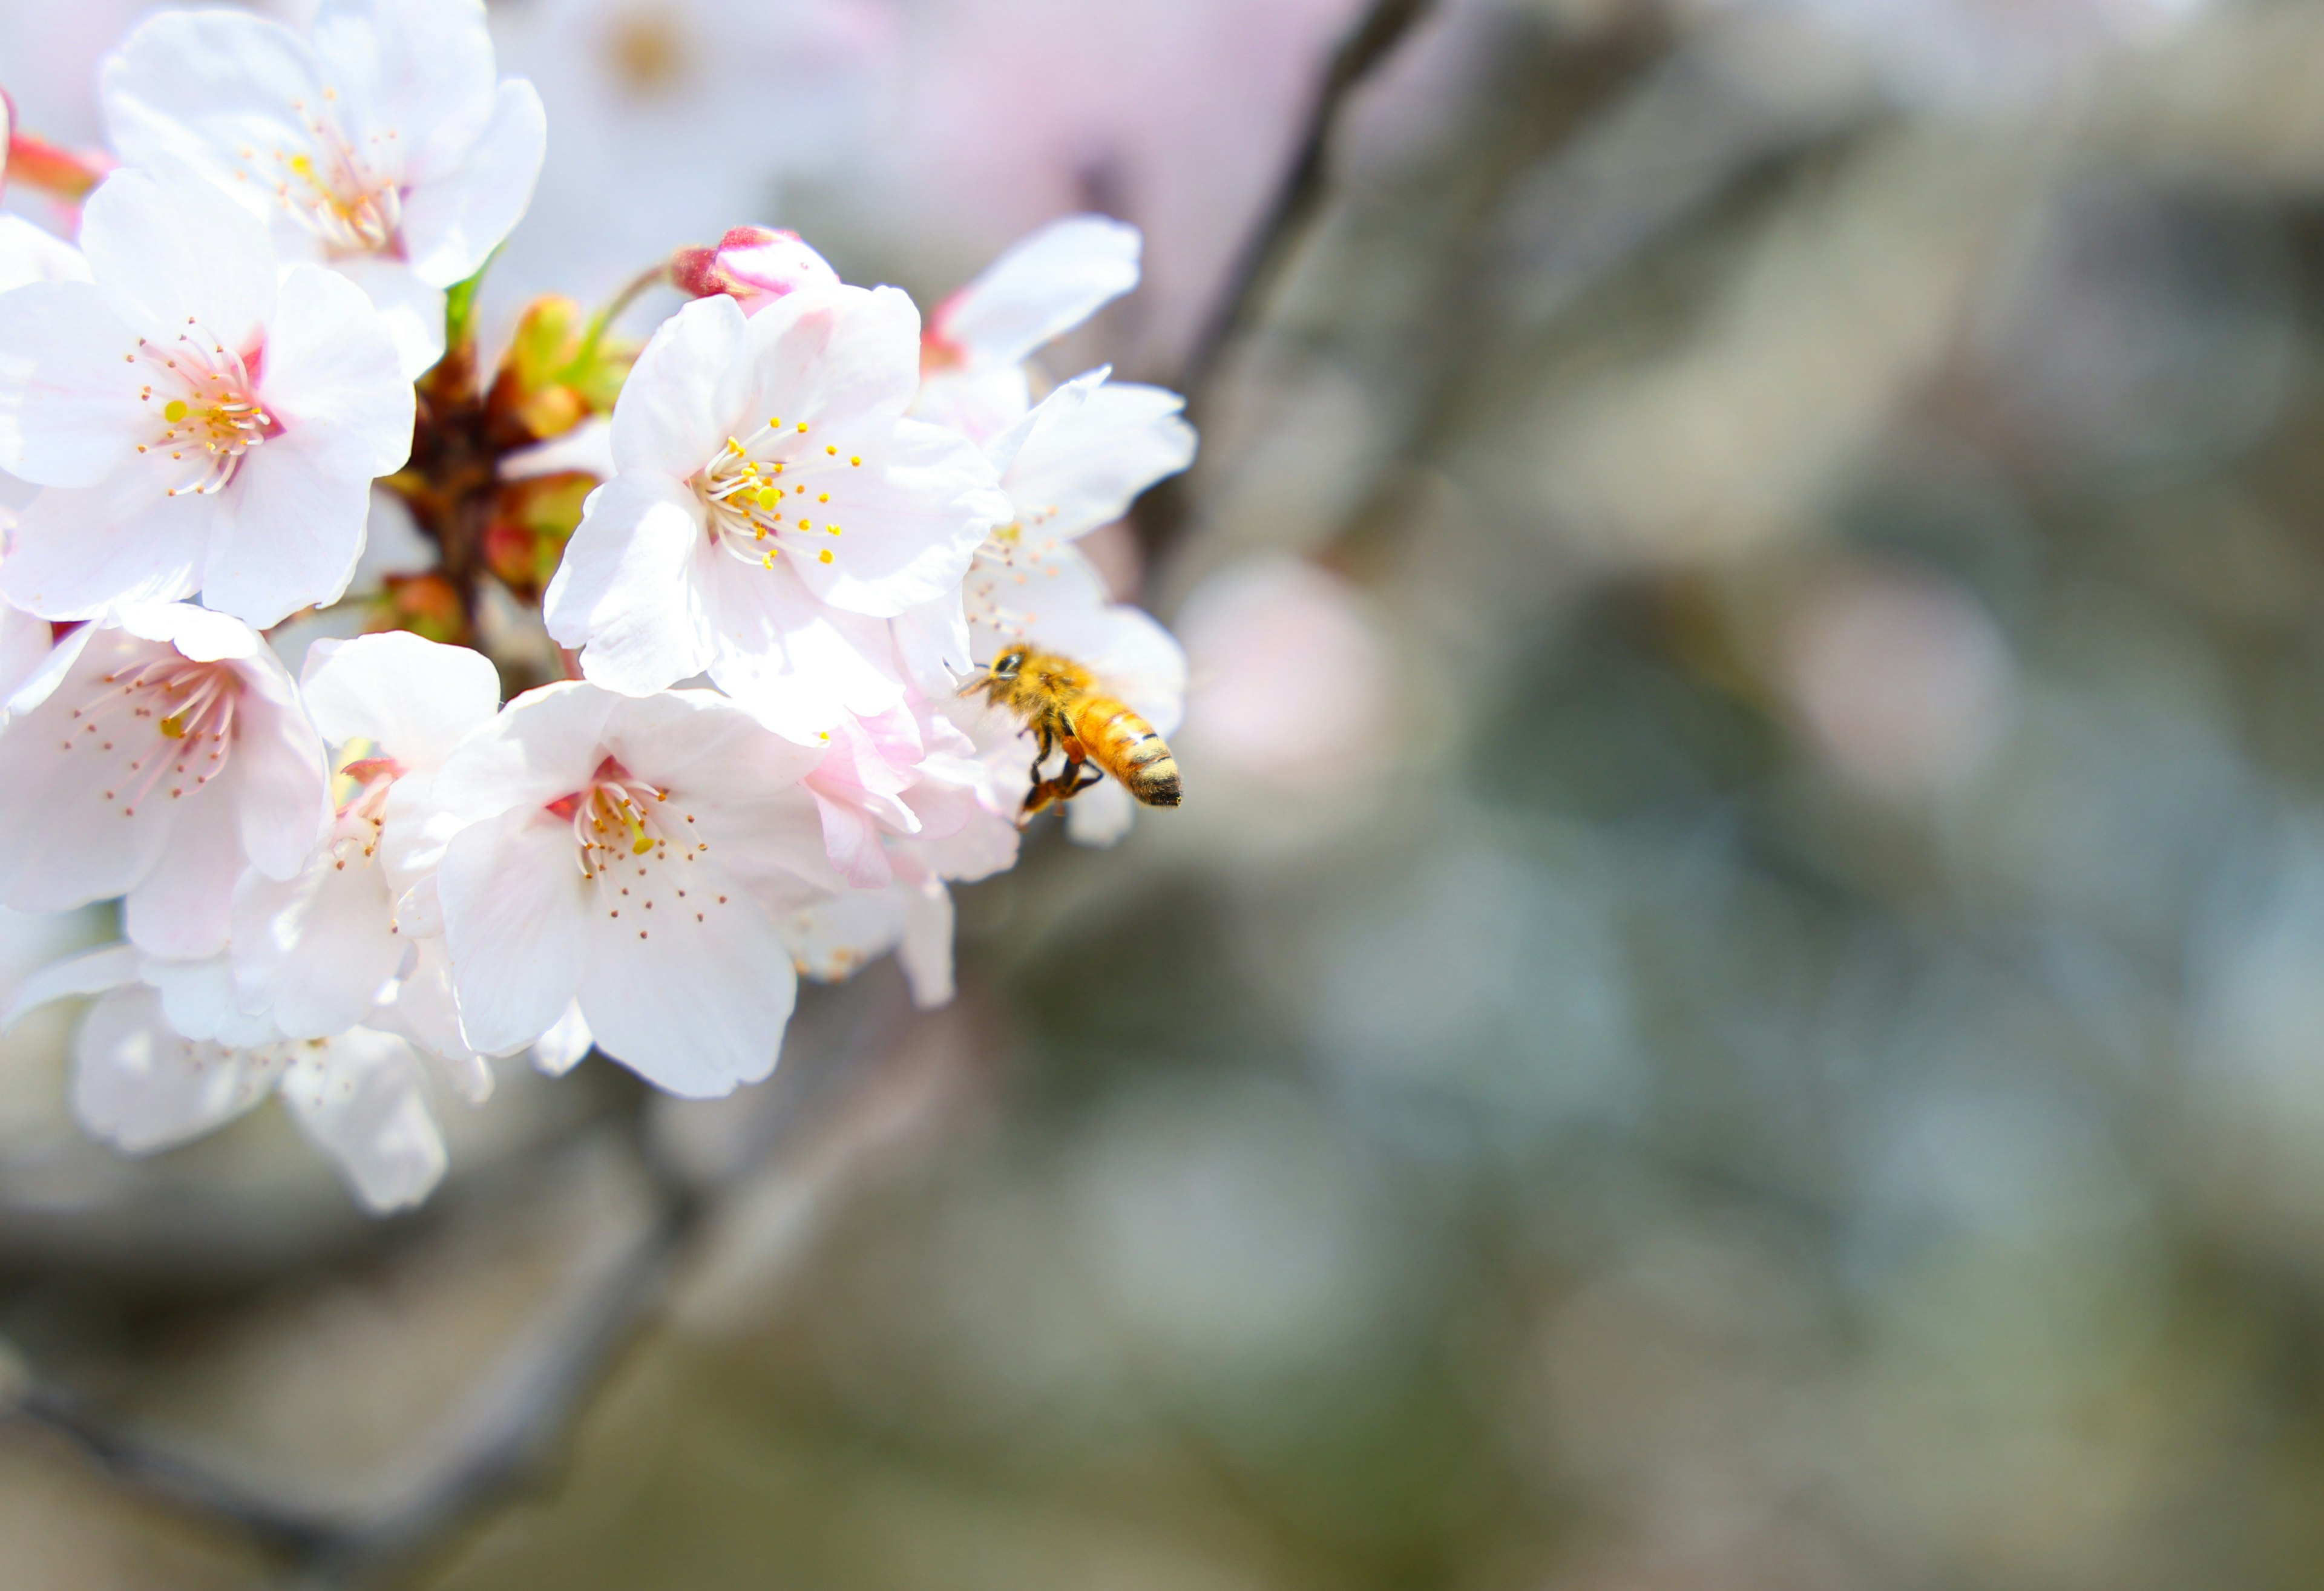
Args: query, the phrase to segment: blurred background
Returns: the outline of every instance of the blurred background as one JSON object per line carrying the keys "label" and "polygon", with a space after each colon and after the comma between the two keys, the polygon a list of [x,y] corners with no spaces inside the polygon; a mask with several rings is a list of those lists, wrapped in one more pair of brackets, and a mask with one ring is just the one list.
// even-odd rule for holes
{"label": "blurred background", "polygon": [[[1203,458],[1097,546],[1120,589],[1172,622],[1193,657],[1184,806],[1099,853],[1041,834],[1017,872],[964,891],[961,1000],[915,1016],[891,966],[807,997],[775,1082],[715,1107],[653,1102],[602,1061],[561,1087],[510,1075],[489,1109],[451,1111],[453,1179],[419,1215],[367,1222],[274,1113],[146,1163],[88,1145],[65,1114],[60,1010],[0,1053],[0,1582],[28,1590],[371,1585],[445,1591],[1753,1591],[2313,1586],[2324,1573],[2324,8],[2249,0],[493,0],[505,69],[535,78],[552,123],[549,171],[489,292],[603,294],[670,248],[752,220],[801,229],[855,281],[896,280],[929,304],[1039,222],[1098,207],[1146,229],[1148,281],[1050,359],[1191,390]],[[91,73],[137,7],[0,0],[0,73],[32,129],[92,140]],[[15,921],[0,936],[1,983],[104,924]]]}

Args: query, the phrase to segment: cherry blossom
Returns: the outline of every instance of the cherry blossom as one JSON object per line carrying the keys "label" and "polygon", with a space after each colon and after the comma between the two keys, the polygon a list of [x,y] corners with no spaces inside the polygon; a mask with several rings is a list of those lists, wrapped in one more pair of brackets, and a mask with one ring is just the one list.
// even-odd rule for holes
{"label": "cherry blossom", "polygon": [[225,10],[161,13],[141,25],[104,68],[104,107],[115,145],[131,164],[190,168],[270,224],[284,257],[324,262],[362,285],[392,324],[407,379],[432,365],[443,354],[444,289],[474,274],[525,211],[545,154],[546,123],[539,95],[521,78],[498,80],[483,0],[324,0],[308,41],[269,19]]}
{"label": "cherry blossom", "polygon": [[80,240],[95,280],[39,280],[0,295],[0,468],[47,488],[22,513],[0,580],[0,597],[49,619],[94,618],[116,603],[180,601],[199,592],[206,604],[262,627],[339,594],[352,575],[362,544],[371,481],[401,466],[410,452],[414,400],[384,321],[346,280],[309,264],[280,274],[262,225],[206,186],[163,183],[133,170],[106,179],[87,206]]}
{"label": "cherry blossom", "polygon": [[[295,877],[280,880],[253,868],[239,880],[233,901],[233,961],[239,998],[246,1009],[268,1011],[276,1028],[290,1038],[322,1037],[370,1019],[386,986],[404,970],[415,943],[398,922],[399,898],[430,872],[443,843],[420,823],[429,781],[461,738],[490,722],[499,705],[499,677],[489,659],[471,650],[393,632],[314,643],[302,671],[301,693],[313,723],[334,750],[339,791],[336,814],[321,845]],[[429,1026],[427,1005],[417,1002],[420,1037],[434,1048],[467,1059],[456,1031]]]}
{"label": "cherry blossom", "polygon": [[549,634],[580,651],[585,677],[623,693],[643,695],[703,672],[781,734],[814,741],[848,713],[872,716],[899,704],[904,694],[884,620],[954,590],[988,529],[1010,517],[990,462],[959,435],[901,417],[917,387],[918,317],[904,293],[843,287],[795,290],[751,317],[724,295],[690,302],[663,325],[641,355],[615,407],[612,441],[618,473],[593,495],[544,602]]}
{"label": "cherry blossom", "polygon": [[293,1040],[239,1009],[232,996],[232,974],[223,958],[172,962],[123,945],[96,951],[44,970],[24,981],[6,1016],[8,1024],[33,1007],[67,995],[97,995],[76,1036],[72,1105],[86,1131],[127,1153],[142,1155],[204,1136],[276,1096],[302,1133],[330,1158],[352,1191],[376,1214],[416,1205],[432,1191],[447,1166],[444,1143],[428,1106],[424,1062],[402,1037],[360,1025],[325,1037]]}
{"label": "cherry blossom", "polygon": [[429,814],[451,828],[436,882],[462,1026],[469,1044],[484,1053],[512,1053],[544,1035],[576,1004],[600,1049],[662,1088],[687,1097],[719,1096],[771,1071],[795,996],[790,958],[772,918],[840,887],[825,855],[817,805],[801,785],[821,754],[776,736],[729,700],[696,689],[632,698],[577,681],[527,692],[456,748],[432,779]]}
{"label": "cherry blossom", "polygon": [[155,953],[195,958],[216,953],[226,937],[232,891],[246,866],[271,878],[290,879],[303,869],[330,815],[322,744],[300,706],[290,676],[255,632],[230,617],[179,603],[126,609],[113,621],[79,627],[58,645],[12,699],[0,749],[10,776],[0,787],[0,900],[19,910],[54,910],[125,895],[127,933],[137,945]]}

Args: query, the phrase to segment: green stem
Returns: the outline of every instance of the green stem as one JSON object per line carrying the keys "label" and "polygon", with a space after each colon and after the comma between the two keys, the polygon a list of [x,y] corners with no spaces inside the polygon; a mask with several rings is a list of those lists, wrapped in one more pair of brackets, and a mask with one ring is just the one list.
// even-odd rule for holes
{"label": "green stem", "polygon": [[667,262],[659,264],[629,282],[594,317],[573,360],[559,375],[567,382],[578,379],[594,362],[611,323],[645,290],[668,280]]}

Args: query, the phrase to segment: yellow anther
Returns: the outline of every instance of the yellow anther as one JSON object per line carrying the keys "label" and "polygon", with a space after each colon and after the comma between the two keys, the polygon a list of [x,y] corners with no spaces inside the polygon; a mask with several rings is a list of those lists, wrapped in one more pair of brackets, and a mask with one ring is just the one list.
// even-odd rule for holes
{"label": "yellow anther", "polygon": [[836,536],[842,534],[841,528],[835,523],[826,523],[825,529],[830,535]]}
{"label": "yellow anther", "polygon": [[850,461],[852,466],[860,467],[862,462],[862,458],[858,455],[852,455]]}
{"label": "yellow anther", "polygon": [[818,501],[827,503],[830,499],[830,495],[827,492],[818,494]]}
{"label": "yellow anther", "polygon": [[825,564],[831,564],[834,560],[834,555],[830,549],[826,548],[819,552],[818,556],[819,561]]}
{"label": "yellow anther", "polygon": [[836,456],[837,451],[835,445],[826,445],[826,454]]}
{"label": "yellow anther", "polygon": [[165,419],[173,424],[185,419],[189,412],[189,405],[183,400],[172,400],[165,405],[163,411]]}
{"label": "yellow anther", "polygon": [[773,510],[780,504],[783,495],[779,489],[770,486],[764,486],[757,489],[752,495],[759,509],[768,510]]}
{"label": "yellow anther", "polygon": [[805,434],[808,431],[809,427],[807,422],[799,422],[797,428],[799,434]]}
{"label": "yellow anther", "polygon": [[768,423],[768,428],[771,430],[779,430],[782,427],[782,421],[780,417],[772,417]]}
{"label": "yellow anther", "polygon": [[802,518],[798,522],[798,528],[802,531],[806,531],[811,529],[811,522],[807,519]]}

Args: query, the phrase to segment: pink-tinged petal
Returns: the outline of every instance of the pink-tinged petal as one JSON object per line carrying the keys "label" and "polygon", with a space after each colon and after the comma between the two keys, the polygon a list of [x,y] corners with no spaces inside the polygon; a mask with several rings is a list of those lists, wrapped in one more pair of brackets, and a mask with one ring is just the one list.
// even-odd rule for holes
{"label": "pink-tinged petal", "polygon": [[[1014,867],[1022,836],[1011,818],[978,806],[960,827],[938,838],[914,841],[908,849],[936,878],[956,882],[974,881]],[[1012,814],[1024,786],[1020,776],[1011,786],[1009,810]],[[1011,752],[1011,762],[1019,771],[1025,764]]]}
{"label": "pink-tinged petal", "polygon": [[941,884],[931,879],[922,886],[899,886],[903,906],[903,928],[897,953],[917,1007],[930,1010],[948,1004],[954,996],[954,913],[949,891]]}
{"label": "pink-tinged petal", "polygon": [[370,741],[408,770],[430,773],[440,767],[459,740],[492,721],[500,705],[500,678],[492,661],[470,648],[432,642],[406,631],[392,631],[345,639],[320,639],[309,649],[301,677],[301,694],[310,717],[325,740],[335,745],[360,738]]}
{"label": "pink-tinged petal", "polygon": [[[246,624],[227,615],[189,602],[124,604],[113,617],[113,622],[126,634],[171,646],[192,660],[202,661],[255,659],[267,649],[264,639]],[[278,684],[265,692],[271,701],[276,698],[288,676],[278,673],[270,675]]]}
{"label": "pink-tinged petal", "polygon": [[446,290],[421,279],[407,262],[383,255],[353,256],[331,262],[331,271],[357,285],[381,317],[396,349],[399,372],[406,382],[415,380],[440,361],[445,350]]}
{"label": "pink-tinged petal", "polygon": [[277,198],[283,152],[306,152],[313,142],[300,108],[321,103],[319,84],[306,43],[280,23],[239,11],[165,11],[141,24],[106,63],[101,79],[104,107],[113,146],[132,166],[187,165],[229,194],[254,216],[269,216],[286,208]]}
{"label": "pink-tinged petal", "polygon": [[22,217],[0,215],[0,291],[37,281],[89,281],[92,276],[85,257],[76,248]]}
{"label": "pink-tinged petal", "polygon": [[248,1012],[241,1002],[230,963],[225,956],[188,959],[175,959],[147,954],[140,959],[140,979],[159,992],[165,1018],[177,1034],[188,1038],[237,1047],[273,1044],[280,1037],[263,1014]]}
{"label": "pink-tinged petal", "polygon": [[1076,411],[1088,400],[1089,395],[1111,377],[1111,365],[1102,365],[1058,385],[1037,406],[1029,409],[1005,430],[980,443],[995,469],[1005,481],[1023,446],[1036,429],[1055,425],[1065,415]]}
{"label": "pink-tinged petal", "polygon": [[122,170],[106,178],[91,196],[84,210],[79,241],[97,283],[115,310],[134,331],[162,342],[185,334],[239,353],[253,349],[263,334],[276,299],[276,255],[264,225],[217,189],[188,177],[164,181],[138,170]]}
{"label": "pink-tinged petal", "polygon": [[329,1037],[368,1019],[405,957],[406,943],[393,932],[392,904],[383,868],[351,846],[340,854],[320,852],[298,880],[276,885],[254,870],[244,877],[235,893],[232,926],[237,977],[244,979],[244,1003],[270,1006],[273,1022],[284,1036],[300,1039]]}
{"label": "pink-tinged petal", "polygon": [[331,819],[326,753],[318,733],[299,704],[288,674],[269,650],[248,658],[236,668],[244,688],[235,725],[235,743],[226,777],[214,788],[229,795],[240,818],[241,845],[254,867],[272,878],[290,878],[301,871]]}
{"label": "pink-tinged petal", "polygon": [[448,844],[438,879],[464,1034],[471,1048],[486,1054],[510,1053],[534,1042],[562,1016],[580,989],[586,957],[591,896],[577,866],[570,826],[535,810],[520,809],[466,829]]}
{"label": "pink-tinged petal", "polygon": [[[80,624],[69,630],[6,700],[5,712],[0,712],[0,729],[46,702],[69,675],[92,639],[106,632],[94,624]],[[34,619],[33,623],[47,624],[46,621]]]}
{"label": "pink-tinged petal", "polygon": [[112,943],[42,967],[23,979],[0,1017],[0,1032],[11,1028],[30,1011],[58,999],[99,994],[135,982],[142,954],[134,945]]}
{"label": "pink-tinged petal", "polygon": [[546,119],[538,93],[529,82],[512,78],[501,84],[493,97],[491,121],[455,169],[413,188],[404,206],[402,232],[412,271],[421,280],[444,288],[473,275],[522,216],[530,202],[546,152]]}
{"label": "pink-tinged petal", "polygon": [[845,503],[843,533],[829,543],[832,561],[793,556],[786,560],[822,602],[852,612],[888,618],[957,588],[989,530],[1011,520],[1011,509],[982,453],[965,438],[931,425],[905,419],[866,469],[848,472]]}
{"label": "pink-tinged petal", "polygon": [[435,1057],[441,1064],[444,1076],[468,1103],[482,1104],[491,1097],[495,1079],[489,1062],[468,1044],[460,1029],[448,949],[440,935],[411,942],[410,965],[399,982],[393,1001],[369,1018],[367,1025],[390,1027]]}
{"label": "pink-tinged petal", "polygon": [[83,281],[33,282],[0,295],[0,468],[41,485],[92,488],[135,456],[135,444],[152,426],[138,396],[140,382],[134,365],[124,362],[134,353],[137,336],[119,318],[99,290]]}
{"label": "pink-tinged petal", "polygon": [[1157,481],[1188,468],[1196,452],[1195,432],[1179,417],[1185,400],[1160,388],[1110,383],[1095,386],[1082,402],[1050,413],[1046,402],[1003,480],[1026,535],[1068,539],[1121,517],[1137,497]]}
{"label": "pink-tinged petal", "polygon": [[899,660],[913,685],[932,696],[948,694],[976,664],[962,593],[955,591],[908,608],[890,622]]}
{"label": "pink-tinged petal", "polygon": [[455,170],[485,126],[493,105],[495,63],[482,0],[326,0],[314,15],[313,49],[318,69],[337,96],[336,108],[344,126],[359,139],[392,144],[405,186],[431,184]]}
{"label": "pink-tinged petal", "polygon": [[0,563],[0,597],[23,610],[56,620],[94,618],[121,605],[174,602],[191,596],[200,587],[203,561],[224,510],[217,497],[189,494],[170,499],[152,464],[134,459],[97,485],[85,490],[53,488],[45,491],[19,516],[9,556]]}
{"label": "pink-tinged petal", "polygon": [[181,803],[167,842],[150,870],[127,891],[124,910],[124,932],[131,942],[153,955],[180,959],[208,958],[223,951],[228,938],[233,890],[244,867],[230,792],[214,786]]}
{"label": "pink-tinged petal", "polygon": [[203,602],[261,628],[273,626],[300,609],[333,602],[345,592],[355,573],[368,518],[371,479],[362,446],[331,427],[309,426],[274,438],[245,455],[232,482],[214,500],[220,508],[207,549],[200,580]]}
{"label": "pink-tinged petal", "polygon": [[898,944],[904,930],[902,892],[895,887],[874,890],[849,890],[836,896],[795,907],[776,918],[790,952],[803,972],[815,981],[829,983],[845,980]]}
{"label": "pink-tinged petal", "polygon": [[591,681],[623,694],[641,695],[704,672],[713,656],[714,643],[699,602],[700,583],[721,555],[708,540],[701,501],[692,491],[659,472],[632,471],[616,476],[588,497],[582,523],[571,539],[544,599],[544,618],[550,635],[565,646],[581,648],[583,670]]}
{"label": "pink-tinged petal", "polygon": [[[298,264],[283,274],[279,305],[269,332],[261,383],[264,403],[289,430],[325,424],[355,445],[364,481],[400,470],[410,457],[415,414],[414,393],[388,325],[361,289],[345,277],[318,266]],[[245,457],[244,466],[276,444],[271,442]]]}
{"label": "pink-tinged petal", "polygon": [[595,913],[588,924],[588,959],[579,1004],[599,1049],[657,1086],[685,1098],[722,1098],[741,1083],[760,1081],[772,1071],[797,992],[788,951],[755,899],[713,865],[702,865],[695,887],[729,899],[699,914],[683,910],[610,917]]}
{"label": "pink-tinged petal", "polygon": [[883,888],[893,880],[893,871],[885,854],[881,828],[862,807],[830,798],[817,792],[814,797],[820,820],[825,848],[832,864],[850,887],[865,890]]}
{"label": "pink-tinged petal", "polygon": [[799,782],[818,765],[824,751],[776,737],[730,700],[706,690],[683,690],[619,702],[605,724],[604,745],[626,767],[663,787],[707,799],[718,793],[737,788],[770,796]]}
{"label": "pink-tinged petal", "polygon": [[141,801],[124,816],[121,802],[107,798],[132,772],[127,764],[144,752],[124,739],[109,752],[86,743],[76,712],[104,692],[102,676],[115,667],[151,657],[150,649],[113,631],[93,637],[52,694],[0,730],[0,754],[7,759],[9,777],[0,782],[0,904],[27,911],[59,910],[124,894],[156,865],[178,817],[191,805],[215,799],[216,791],[205,790],[184,801]]}
{"label": "pink-tinged petal", "polygon": [[401,1037],[358,1026],[317,1045],[302,1047],[281,1078],[279,1094],[299,1128],[334,1161],[345,1180],[371,1213],[383,1214],[420,1204],[440,1181],[448,1164],[445,1145],[427,1106],[418,1057]]}
{"label": "pink-tinged petal", "polygon": [[429,783],[429,806],[457,819],[472,822],[514,809],[529,812],[586,786],[601,761],[604,725],[622,696],[582,682],[561,682],[521,694],[490,723],[464,740]]}
{"label": "pink-tinged petal", "polygon": [[1074,216],[1054,222],[1013,245],[973,281],[939,307],[932,319],[935,337],[978,363],[1016,363],[1138,284],[1142,241],[1136,228],[1101,216]]}
{"label": "pink-tinged petal", "polygon": [[130,1154],[148,1153],[202,1136],[265,1099],[275,1080],[272,1070],[248,1053],[180,1038],[170,1026],[153,990],[139,988],[120,990],[99,1000],[85,1018],[77,1041],[72,1108],[88,1134]]}
{"label": "pink-tinged petal", "polygon": [[803,288],[767,306],[748,320],[744,357],[729,371],[720,407],[753,429],[778,415],[789,425],[834,426],[901,416],[918,386],[920,318],[908,296],[895,288],[833,287]]}
{"label": "pink-tinged petal", "polygon": [[613,460],[622,471],[652,471],[683,483],[707,464],[725,443],[735,417],[716,407],[720,383],[738,357],[747,321],[741,308],[730,298],[715,297],[689,302],[660,325],[641,352],[616,401],[612,437]]}

